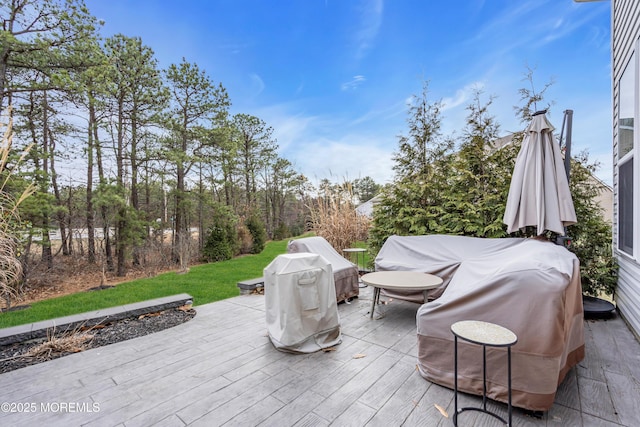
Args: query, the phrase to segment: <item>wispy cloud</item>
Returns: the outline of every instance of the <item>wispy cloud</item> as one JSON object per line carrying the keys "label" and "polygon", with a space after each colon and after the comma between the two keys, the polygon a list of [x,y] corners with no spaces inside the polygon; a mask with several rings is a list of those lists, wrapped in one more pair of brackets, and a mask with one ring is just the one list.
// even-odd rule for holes
{"label": "wispy cloud", "polygon": [[[571,2],[558,2],[546,0],[523,2],[517,6],[505,8],[503,13],[498,14],[492,19],[486,22],[469,42],[473,44],[481,42],[488,46],[487,51],[492,51],[496,57],[524,46],[540,48],[556,40],[564,38],[572,34],[579,28],[589,23],[601,12],[594,8],[588,10],[580,5],[576,5]],[[540,19],[541,16],[548,16],[548,19]],[[517,33],[519,37],[512,37]]]}
{"label": "wispy cloud", "polygon": [[564,38],[573,33],[581,27],[589,23],[596,16],[596,11],[592,11],[589,13],[580,13],[585,9],[579,9],[568,7],[567,7],[557,12],[565,15],[564,18],[562,16],[552,23],[550,22],[546,25],[542,25],[537,28],[541,36],[535,44],[538,46],[543,46],[558,39]]}
{"label": "wispy cloud", "polygon": [[455,95],[451,97],[446,97],[442,99],[442,111],[450,110],[464,104],[466,104],[476,90],[481,90],[485,87],[483,82],[473,82],[456,91]]}
{"label": "wispy cloud", "polygon": [[365,77],[361,75],[355,75],[350,81],[346,82],[341,85],[341,91],[355,90],[362,84],[366,81]]}
{"label": "wispy cloud", "polygon": [[384,6],[383,0],[362,0],[359,9],[360,19],[359,26],[356,30],[354,37],[355,37],[356,52],[355,57],[358,60],[364,58],[372,47],[376,37],[380,29],[382,22]]}
{"label": "wispy cloud", "polygon": [[333,180],[352,179],[369,176],[379,183],[386,183],[392,178],[392,156],[397,130],[374,128],[366,124],[348,122],[343,116],[311,115],[299,111],[300,105],[295,102],[275,105],[258,110],[256,114],[274,128],[274,136],[278,143],[280,155],[288,159],[313,182],[326,178]]}
{"label": "wispy cloud", "polygon": [[[541,1],[535,2],[523,2],[514,7],[503,8],[504,12],[496,15],[493,19],[486,22],[470,41],[475,42],[486,40],[497,40],[503,43],[507,40],[514,40],[514,37],[505,37],[513,34],[512,27],[514,23],[521,23],[525,21],[525,17],[529,14],[534,15],[535,9],[543,7],[546,2]],[[520,28],[518,33],[522,35],[524,29]]]}
{"label": "wispy cloud", "polygon": [[251,86],[253,90],[253,96],[257,96],[262,93],[265,88],[265,86],[264,82],[261,77],[257,74],[255,73],[250,73],[249,77],[251,81]]}
{"label": "wispy cloud", "polygon": [[253,46],[253,43],[243,42],[232,42],[234,41],[226,43],[222,43],[217,46],[219,50],[227,51],[235,55],[239,54],[245,51]]}
{"label": "wispy cloud", "polygon": [[392,151],[388,146],[386,137],[378,135],[369,135],[361,133],[345,134],[337,138],[325,136],[314,139],[308,139],[304,145],[299,145],[290,149],[287,154],[295,164],[305,171],[309,179],[318,181],[324,178],[328,178],[335,181],[345,179],[351,180],[368,176],[378,183],[387,183],[392,177],[391,173],[393,165],[392,156]]}
{"label": "wispy cloud", "polygon": [[274,129],[274,134],[281,152],[285,152],[294,147],[306,143],[308,132],[315,133],[315,129],[320,128],[320,120],[317,116],[307,115],[302,112],[291,113],[292,110],[297,110],[298,106],[291,104],[280,104],[259,109],[256,113],[261,118],[270,126]]}
{"label": "wispy cloud", "polygon": [[364,123],[390,119],[402,114],[406,114],[407,111],[412,102],[412,98],[408,98],[408,99],[392,104],[385,108],[379,109],[373,109],[361,115],[361,116],[350,122],[350,125],[358,125]]}

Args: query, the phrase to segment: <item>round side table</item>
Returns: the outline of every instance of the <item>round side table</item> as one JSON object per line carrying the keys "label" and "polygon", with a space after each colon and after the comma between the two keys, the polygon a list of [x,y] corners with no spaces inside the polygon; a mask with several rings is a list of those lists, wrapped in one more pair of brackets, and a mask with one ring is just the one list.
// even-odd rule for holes
{"label": "round side table", "polygon": [[[365,266],[365,255],[366,249],[362,248],[345,248],[344,250],[343,248],[343,253],[348,254],[347,256],[349,257],[353,254],[355,253],[355,263],[359,271],[360,271],[360,254],[362,254],[362,267],[364,270]],[[353,262],[351,259],[349,261]]]}
{"label": "round side table", "polygon": [[[359,288],[365,288],[368,286],[361,281],[360,275],[364,273],[366,268],[365,263],[365,257],[366,249],[362,248],[344,248],[343,251],[345,258],[349,259],[350,262],[353,262],[352,255],[355,254],[355,264],[358,271],[358,284]],[[362,270],[360,265],[360,254],[362,254],[361,259],[362,257]]]}
{"label": "round side table", "polygon": [[[457,426],[457,418],[459,414],[465,411],[472,410],[488,414],[496,418],[508,426],[512,426],[512,398],[511,375],[511,347],[517,343],[517,336],[510,330],[501,326],[492,323],[470,320],[472,321],[460,321],[451,325],[451,330],[454,336],[454,406],[455,412],[453,418],[453,425]],[[465,407],[458,410],[458,339],[483,346],[483,402],[482,407]],[[486,347],[507,347],[508,383],[508,422],[497,414],[487,410],[486,360]]]}

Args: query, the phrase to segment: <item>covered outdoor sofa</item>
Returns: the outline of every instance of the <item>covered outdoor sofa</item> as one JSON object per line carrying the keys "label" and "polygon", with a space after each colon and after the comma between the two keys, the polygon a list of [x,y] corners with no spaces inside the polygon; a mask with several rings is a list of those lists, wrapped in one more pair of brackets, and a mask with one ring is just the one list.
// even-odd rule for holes
{"label": "covered outdoor sofa", "polygon": [[336,251],[327,240],[322,237],[317,236],[309,237],[292,240],[288,243],[287,250],[288,253],[298,253],[307,252],[321,255],[330,263],[333,270],[335,284],[336,298],[337,302],[348,300],[359,295],[359,272],[357,266],[345,258]]}
{"label": "covered outdoor sofa", "polygon": [[[514,406],[536,411],[546,411],[552,406],[558,386],[571,368],[584,358],[584,329],[579,264],[577,257],[566,249],[553,243],[534,239],[485,239],[459,236],[432,235],[428,236],[390,236],[382,247],[375,261],[376,270],[409,270],[435,274],[444,280],[438,297],[422,305],[417,312],[418,366],[420,374],[428,380],[450,388],[454,387],[454,337],[450,329],[453,323],[464,320],[477,320],[495,323],[511,330],[518,336],[518,342],[512,349],[512,385]],[[458,386],[461,391],[482,395],[482,350],[480,346],[459,341],[459,367]],[[487,348],[488,397],[501,402],[507,402],[506,348]]]}

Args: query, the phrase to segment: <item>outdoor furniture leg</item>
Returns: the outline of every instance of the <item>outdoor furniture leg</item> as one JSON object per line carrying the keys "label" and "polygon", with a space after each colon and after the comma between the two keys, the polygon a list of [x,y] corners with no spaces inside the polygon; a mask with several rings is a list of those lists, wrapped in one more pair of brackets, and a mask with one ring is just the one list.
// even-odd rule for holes
{"label": "outdoor furniture leg", "polygon": [[454,426],[457,426],[458,406],[458,390],[457,386],[458,382],[458,339],[457,335],[454,335],[454,411],[453,422]]}
{"label": "outdoor furniture leg", "polygon": [[507,346],[508,356],[508,418],[509,422],[508,425],[512,427],[512,388],[511,365],[511,346],[509,346],[508,348]]}
{"label": "outdoor furniture leg", "polygon": [[483,408],[486,412],[487,410],[487,395],[486,374],[486,345],[482,344],[483,354]]}
{"label": "outdoor furniture leg", "polygon": [[[517,341],[517,336],[509,330],[498,325],[480,321],[462,321],[454,323],[451,327],[454,337],[454,409],[453,424],[457,427],[458,415],[465,411],[476,411],[490,415],[508,426],[512,426],[512,405],[511,352],[511,348]],[[458,409],[458,337],[473,344],[481,345],[483,356],[482,364],[483,382],[482,407],[465,407]],[[487,363],[486,350],[488,346],[491,347],[507,347],[508,361],[508,421],[497,414],[487,409]],[[486,342],[487,332],[492,332],[493,338]]]}
{"label": "outdoor furniture leg", "polygon": [[380,288],[376,287],[372,288],[374,289],[373,299],[371,311],[370,316],[371,319],[373,319],[375,307],[377,302],[378,302],[380,293]]}

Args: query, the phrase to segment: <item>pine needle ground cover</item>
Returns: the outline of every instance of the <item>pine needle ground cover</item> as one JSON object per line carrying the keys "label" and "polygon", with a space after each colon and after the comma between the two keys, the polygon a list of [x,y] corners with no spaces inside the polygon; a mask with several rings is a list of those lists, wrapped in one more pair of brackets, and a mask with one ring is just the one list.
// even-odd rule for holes
{"label": "pine needle ground cover", "polygon": [[121,284],[115,287],[98,291],[77,293],[34,303],[28,309],[0,314],[0,328],[24,324],[127,304],[183,293],[193,296],[194,305],[200,305],[240,295],[236,282],[263,276],[263,270],[277,255],[285,253],[288,240],[268,242],[261,254],[243,256],[226,261],[205,264],[191,267],[188,273],[180,274],[174,272],[164,273],[152,278],[139,279]]}

